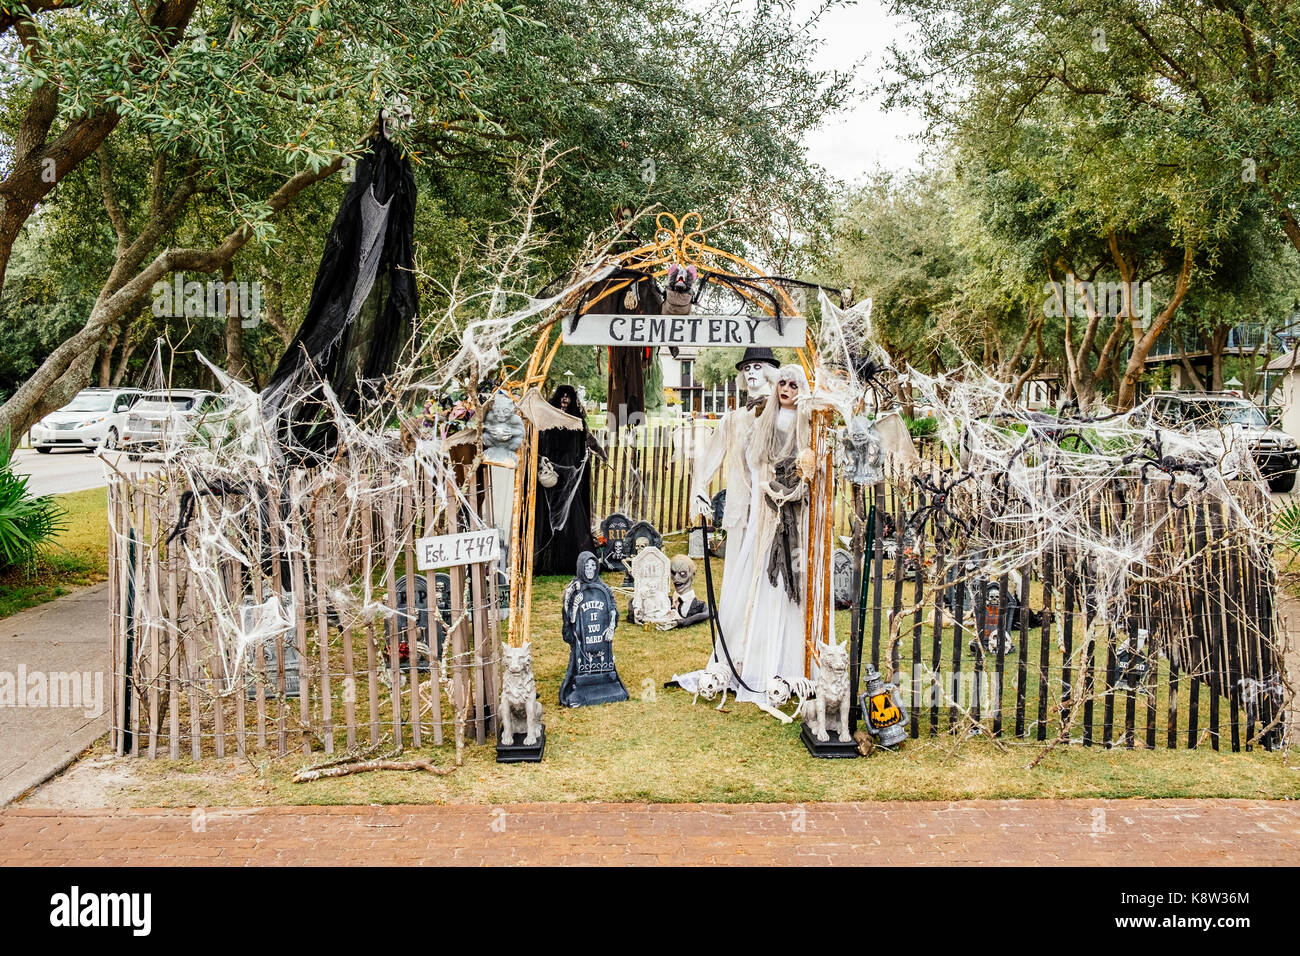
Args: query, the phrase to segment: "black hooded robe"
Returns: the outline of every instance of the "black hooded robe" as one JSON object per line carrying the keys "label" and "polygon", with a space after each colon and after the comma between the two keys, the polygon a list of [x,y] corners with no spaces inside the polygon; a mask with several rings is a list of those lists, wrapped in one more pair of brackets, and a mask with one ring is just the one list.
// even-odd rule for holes
{"label": "black hooded robe", "polygon": [[[540,575],[571,573],[580,553],[595,550],[591,529],[591,475],[596,456],[604,456],[587,429],[584,412],[575,389],[568,385],[561,385],[555,391],[549,402],[559,409],[561,395],[568,394],[571,403],[567,413],[583,419],[583,430],[549,429],[539,434],[539,458],[546,457],[555,467],[559,481],[551,488],[538,486],[536,499],[533,574]],[[566,500],[569,506],[567,515],[563,514]]]}

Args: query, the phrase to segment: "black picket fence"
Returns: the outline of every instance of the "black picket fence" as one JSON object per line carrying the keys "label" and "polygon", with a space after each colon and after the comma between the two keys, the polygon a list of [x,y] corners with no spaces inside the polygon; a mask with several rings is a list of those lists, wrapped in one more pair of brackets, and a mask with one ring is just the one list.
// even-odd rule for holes
{"label": "black picket fence", "polygon": [[[1097,615],[1098,574],[1088,546],[1050,543],[1034,554],[1017,521],[999,522],[994,489],[963,487],[950,492],[949,510],[985,517],[961,523],[961,515],[928,514],[934,502],[918,482],[895,479],[874,488],[856,502],[842,493],[842,511],[862,517],[874,506],[873,541],[859,552],[861,622],[854,630],[861,657],[898,683],[909,710],[909,735],[978,734],[1043,741],[1057,739],[1089,746],[1220,748],[1226,736],[1232,750],[1279,746],[1289,697],[1274,599],[1276,582],[1272,559],[1250,530],[1267,522],[1267,497],[1252,483],[1234,486],[1232,501],[1190,488],[1175,502],[1166,483],[1119,478],[1087,489],[1089,534],[1070,539],[1146,541],[1148,552],[1109,594],[1110,615]],[[1008,567],[1006,555],[1026,555],[1012,570],[989,575],[984,566]]]}

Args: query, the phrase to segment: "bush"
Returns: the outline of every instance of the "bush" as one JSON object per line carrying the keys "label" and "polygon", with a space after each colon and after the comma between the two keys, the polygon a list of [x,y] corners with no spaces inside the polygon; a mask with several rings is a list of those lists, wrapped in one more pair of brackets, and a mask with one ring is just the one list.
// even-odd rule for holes
{"label": "bush", "polygon": [[44,547],[64,528],[66,516],[49,496],[34,497],[27,489],[28,477],[16,475],[12,470],[10,440],[6,434],[0,437],[0,569],[29,564]]}
{"label": "bush", "polygon": [[937,434],[938,426],[937,420],[933,417],[924,417],[915,419],[905,419],[909,433],[913,439],[930,438]]}

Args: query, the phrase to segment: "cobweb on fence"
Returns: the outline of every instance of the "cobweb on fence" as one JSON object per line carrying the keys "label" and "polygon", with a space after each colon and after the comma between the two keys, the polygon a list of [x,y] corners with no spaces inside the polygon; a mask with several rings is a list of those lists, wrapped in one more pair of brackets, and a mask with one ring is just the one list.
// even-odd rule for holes
{"label": "cobweb on fence", "polygon": [[[937,636],[945,621],[972,636],[979,629],[969,593],[962,607],[954,606],[962,588],[1005,589],[1031,575],[1042,592],[1037,619],[1058,634],[1052,685],[1061,695],[1059,740],[1071,740],[1089,691],[1077,676],[1093,668],[1107,669],[1100,677],[1090,673],[1094,696],[1125,686],[1137,646],[1145,645],[1143,661],[1160,659],[1231,700],[1234,708],[1240,703],[1260,735],[1277,733],[1291,689],[1286,676],[1282,630],[1275,606],[1276,576],[1267,492],[1243,431],[1226,424],[1189,433],[1162,426],[1150,401],[1124,413],[1074,414],[1030,410],[1012,385],[992,377],[972,361],[939,375],[895,366],[871,326],[869,302],[850,310],[837,307],[822,296],[818,340],[826,372],[819,367],[816,390],[845,417],[862,408],[879,415],[899,408],[901,386],[909,386],[914,404],[932,409],[937,431],[929,448],[952,455],[946,467],[931,453],[916,461],[894,460],[889,466],[902,534],[930,539],[927,594],[918,604],[905,601],[893,612],[886,657],[897,658],[903,632],[939,590],[944,619],[930,612]],[[930,684],[946,681],[929,659],[912,663]],[[1062,613],[1062,581],[1072,592],[1074,626]],[[978,706],[962,718],[971,731],[980,727]],[[989,657],[994,647],[972,639],[972,652]],[[1069,647],[1066,626],[1082,637]],[[1094,652],[1108,661],[1100,665],[1086,656]],[[1143,685],[1138,691],[1153,696],[1158,689]]]}

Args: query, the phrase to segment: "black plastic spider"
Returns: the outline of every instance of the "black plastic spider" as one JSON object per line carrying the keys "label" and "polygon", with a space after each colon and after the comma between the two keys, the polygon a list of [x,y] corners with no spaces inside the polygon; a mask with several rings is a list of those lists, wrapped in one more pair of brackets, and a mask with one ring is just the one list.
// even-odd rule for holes
{"label": "black plastic spider", "polygon": [[941,474],[937,483],[931,475],[914,476],[913,481],[921,493],[929,496],[929,503],[919,508],[913,513],[908,522],[914,533],[918,533],[932,517],[936,519],[936,533],[940,532],[937,518],[947,516],[968,538],[973,532],[973,525],[969,521],[953,512],[948,506],[949,495],[957,486],[974,477],[974,472],[969,472],[954,480],[949,472]]}
{"label": "black plastic spider", "polygon": [[1157,430],[1153,437],[1144,437],[1140,449],[1122,457],[1121,464],[1126,466],[1140,463],[1140,478],[1145,485],[1149,480],[1148,471],[1153,469],[1170,477],[1167,493],[1170,507],[1184,509],[1188,506],[1185,501],[1181,503],[1174,498],[1173,490],[1177,474],[1188,474],[1201,479],[1197,491],[1203,491],[1208,486],[1209,478],[1206,471],[1213,466],[1211,463],[1164,453],[1162,433]]}

